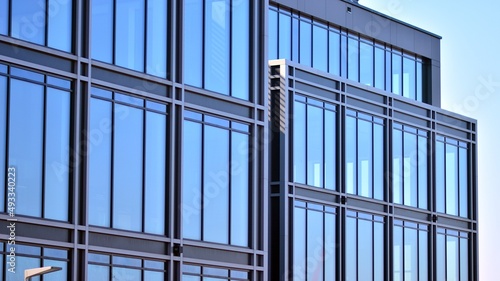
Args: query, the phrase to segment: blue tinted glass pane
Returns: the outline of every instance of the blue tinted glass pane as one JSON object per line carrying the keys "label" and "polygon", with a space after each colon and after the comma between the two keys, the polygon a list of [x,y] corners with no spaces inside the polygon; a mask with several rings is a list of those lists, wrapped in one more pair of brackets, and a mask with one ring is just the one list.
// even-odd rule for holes
{"label": "blue tinted glass pane", "polygon": [[110,263],[110,257],[106,255],[97,254],[91,253],[89,253],[88,256],[88,261],[91,262],[106,263]]}
{"label": "blue tinted glass pane", "polygon": [[316,280],[320,281],[324,280],[323,271],[323,264],[322,259],[315,259],[318,249],[322,250],[324,247],[323,226],[323,213],[318,211],[308,210],[307,213],[307,243],[307,258],[308,256],[307,264],[309,265],[307,268],[307,280]]}
{"label": "blue tinted glass pane", "polygon": [[[201,279],[202,278],[198,276],[184,275],[186,274],[182,275],[182,281],[200,281]],[[206,280],[205,278],[204,280]]]}
{"label": "blue tinted glass pane", "polygon": [[204,41],[205,61],[204,65],[205,77],[205,88],[225,95],[229,94],[229,73],[230,21],[230,0],[207,0],[205,3],[205,32]]}
{"label": "blue tinted glass pane", "polygon": [[164,270],[165,268],[165,263],[157,261],[148,260],[144,260],[144,267],[146,268],[157,269]]}
{"label": "blue tinted glass pane", "polygon": [[52,85],[63,88],[68,89],[70,89],[71,85],[71,81],[63,79],[50,76],[47,76],[47,84]]}
{"label": "blue tinted glass pane", "polygon": [[355,81],[359,81],[359,41],[355,38],[348,37],[348,79]]}
{"label": "blue tinted glass pane", "polygon": [[468,244],[468,239],[464,238],[460,238],[460,280],[469,280],[468,275],[468,261],[469,257]]}
{"label": "blue tinted glass pane", "polygon": [[118,267],[113,267],[112,269],[112,273],[113,279],[118,280],[141,280],[141,270],[137,269],[124,268]]}
{"label": "blue tinted glass pane", "polygon": [[118,101],[125,103],[142,107],[144,106],[144,100],[141,98],[139,98],[123,94],[115,93],[115,100]]}
{"label": "blue tinted glass pane", "polygon": [[417,207],[418,198],[417,197],[417,165],[418,167],[417,158],[417,136],[413,134],[405,132],[404,135],[404,159],[403,163],[404,175],[404,204],[410,206]]}
{"label": "blue tinted glass pane", "polygon": [[294,208],[293,229],[293,280],[306,280],[305,274],[306,272],[306,210],[299,208]]}
{"label": "blue tinted glass pane", "polygon": [[145,27],[144,12],[145,14],[144,0],[116,0],[116,22],[115,27],[116,31],[115,36],[116,41],[115,52],[115,63],[120,66],[139,71],[144,71],[144,46],[145,36],[144,31]]}
{"label": "blue tinted glass pane", "polygon": [[327,213],[325,215],[325,239],[324,258],[325,280],[335,280],[336,266],[336,251],[335,219],[335,215]]}
{"label": "blue tinted glass pane", "polygon": [[374,124],[373,127],[373,132],[374,136],[373,143],[373,196],[375,199],[384,200],[384,138],[384,128],[382,125]]}
{"label": "blue tinted glass pane", "polygon": [[299,20],[296,16],[292,16],[292,39],[291,46],[292,56],[292,60],[296,62],[299,62]]}
{"label": "blue tinted glass pane", "polygon": [[0,0],[0,34],[5,35],[9,34],[8,33],[8,24],[9,16],[8,18],[9,8],[9,1],[7,0]]}
{"label": "blue tinted glass pane", "polygon": [[447,236],[446,239],[446,274],[447,280],[459,280],[459,252],[458,237],[451,236]]}
{"label": "blue tinted glass pane", "polygon": [[202,201],[201,186],[202,164],[202,124],[186,121],[184,123],[183,150],[183,174],[182,205],[183,237],[193,239],[201,239],[201,219]]}
{"label": "blue tinted glass pane", "polygon": [[427,138],[423,137],[418,137],[418,197],[419,195],[418,207],[421,208],[427,209],[427,203],[428,199],[427,196],[428,192],[427,181],[428,181],[427,174],[427,167],[428,169],[427,160]]}
{"label": "blue tinted glass pane", "polygon": [[249,157],[248,153],[249,145],[249,135],[233,132],[231,134],[232,139],[231,148],[231,230],[231,245],[248,246],[249,204]]}
{"label": "blue tinted glass pane", "polygon": [[92,86],[91,91],[92,96],[96,96],[105,98],[110,99],[112,99],[113,92],[102,89],[93,87]]}
{"label": "blue tinted glass pane", "polygon": [[423,72],[423,67],[421,62],[417,62],[416,67],[416,97],[417,101],[423,101]]}
{"label": "blue tinted glass pane", "polygon": [[417,230],[410,228],[405,228],[404,233],[405,245],[404,256],[405,264],[404,262],[405,274],[405,280],[418,280],[418,243]]}
{"label": "blue tinted glass pane", "polygon": [[51,273],[43,276],[43,280],[46,281],[52,281],[67,280],[68,278],[68,262],[62,261],[58,261],[45,259],[43,262],[42,266],[46,267],[47,266],[61,267],[61,270],[54,272]]}
{"label": "blue tinted glass pane", "polygon": [[312,41],[311,30],[311,26],[310,22],[300,21],[300,38],[299,42],[300,46],[300,63],[307,66],[311,66],[311,49]]}
{"label": "blue tinted glass pane", "polygon": [[403,96],[413,99],[416,99],[416,75],[415,60],[405,57],[403,59]]}
{"label": "blue tinted glass pane", "polygon": [[143,176],[142,172],[143,152],[143,110],[117,104],[115,104],[114,119],[115,123],[114,130],[113,189],[113,227],[122,229],[138,231],[142,231],[142,182]]}
{"label": "blue tinted glass pane", "polygon": [[445,153],[444,148],[444,144],[441,142],[436,142],[436,180],[436,199],[437,211],[444,213],[445,211],[445,172],[444,168],[445,166],[444,157]]}
{"label": "blue tinted glass pane", "polygon": [[32,80],[43,83],[44,81],[44,75],[40,74],[40,73],[27,70],[19,68],[11,67],[10,70],[12,76],[15,76],[30,79],[28,80]]}
{"label": "blue tinted glass pane", "polygon": [[162,112],[167,112],[167,106],[164,104],[154,102],[150,101],[146,101],[146,106],[147,108]]}
{"label": "blue tinted glass pane", "polygon": [[360,280],[373,280],[373,272],[372,274],[373,266],[373,253],[372,234],[373,236],[372,222],[364,220],[358,220],[358,225],[359,229],[358,236],[358,247],[357,251],[358,257],[358,263],[363,266],[358,267],[358,275]]}
{"label": "blue tinted glass pane", "polygon": [[110,277],[110,268],[106,266],[102,266],[94,265],[90,264],[89,266],[88,264],[88,279],[91,280],[108,280]]}
{"label": "blue tinted glass pane", "polygon": [[203,41],[203,2],[198,0],[193,0],[189,1],[185,1],[184,10],[184,30],[185,28],[184,37],[184,80],[187,84],[199,87],[203,86],[202,85]]}
{"label": "blue tinted glass pane", "polygon": [[402,132],[399,130],[395,130],[394,128],[393,133],[393,158],[392,162],[393,166],[393,174],[392,178],[393,186],[393,199],[394,203],[401,204],[403,203],[402,196],[403,195],[402,190],[403,183],[402,179],[403,171],[403,161],[402,157],[403,157],[402,151],[403,153]]}
{"label": "blue tinted glass pane", "polygon": [[358,190],[357,194],[363,196],[368,197],[372,197],[372,174],[373,168],[372,153],[372,123],[358,118],[358,164],[357,162],[358,170]]}
{"label": "blue tinted glass pane", "polygon": [[357,280],[357,234],[358,236],[357,229],[357,221],[355,218],[347,217],[346,220],[346,266],[346,280]]}
{"label": "blue tinted glass pane", "polygon": [[232,96],[243,99],[248,100],[250,87],[249,84],[250,79],[249,75],[250,65],[250,12],[249,1],[238,1],[233,3],[232,10],[232,44],[231,55],[232,75],[231,92]]}
{"label": "blue tinted glass pane", "polygon": [[165,206],[166,174],[166,146],[167,148],[166,125],[167,121],[165,115],[150,112],[146,112],[146,126],[145,175],[145,232],[160,234],[165,234],[165,216],[166,210]]}
{"label": "blue tinted glass pane", "polygon": [[331,73],[335,75],[340,75],[340,34],[332,31],[329,31],[329,73]]}
{"label": "blue tinted glass pane", "polygon": [[273,10],[269,10],[268,15],[269,38],[268,47],[269,45],[268,55],[269,59],[277,59],[278,57],[278,14],[277,12]]}
{"label": "blue tinted glass pane", "polygon": [[402,57],[399,55],[393,53],[392,56],[392,93],[399,95],[403,94],[402,93]]}
{"label": "blue tinted glass pane", "polygon": [[49,21],[48,26],[48,46],[64,51],[69,52],[71,51],[72,33],[72,1],[49,0],[49,4],[48,11],[49,15],[48,17]]}
{"label": "blue tinted glass pane", "polygon": [[[16,259],[15,273],[10,272],[6,273],[6,281],[11,281],[24,280],[24,270],[33,268],[37,268],[41,266],[41,262],[39,258],[36,258],[19,256]],[[30,281],[40,281],[40,276],[36,277],[30,278]]]}
{"label": "blue tinted glass pane", "polygon": [[91,32],[92,38],[91,37],[92,43],[91,50],[92,58],[109,63],[113,63],[113,0],[103,0],[99,1],[92,1],[92,28]]}
{"label": "blue tinted glass pane", "polygon": [[436,248],[437,252],[436,257],[436,272],[437,280],[446,280],[446,257],[445,253],[446,247],[445,235],[439,234],[437,236]]}
{"label": "blue tinted glass pane", "polygon": [[460,210],[460,216],[465,217],[469,216],[468,215],[468,171],[467,166],[468,168],[467,155],[467,150],[463,148],[459,148],[459,188]]}
{"label": "blue tinted glass pane", "polygon": [[[386,280],[384,277],[384,270],[385,266],[384,257],[384,223],[374,223],[374,240],[373,244],[374,250],[374,254],[373,258],[374,264],[374,276],[373,280],[382,281]],[[379,219],[384,220],[380,216]]]}
{"label": "blue tinted glass pane", "polygon": [[41,45],[45,45],[45,28],[46,22],[45,5],[45,1],[41,1],[36,4],[30,3],[27,1],[11,1],[12,8],[11,21],[11,35],[12,37],[24,40]]}
{"label": "blue tinted glass pane", "polygon": [[419,280],[422,281],[428,280],[428,265],[427,265],[430,258],[428,255],[428,248],[427,243],[428,245],[427,232],[425,231],[419,231],[419,246],[418,244],[419,250]]}
{"label": "blue tinted glass pane", "polygon": [[140,267],[141,265],[141,261],[140,259],[130,258],[118,256],[113,256],[112,259],[112,263],[116,265],[120,265],[131,266]]}
{"label": "blue tinted glass pane", "polygon": [[291,19],[290,15],[282,14],[284,13],[279,13],[279,42],[278,40],[279,47],[279,51],[278,58],[283,59],[291,59]]}
{"label": "blue tinted glass pane", "polygon": [[313,25],[313,67],[326,72],[328,69],[328,59],[327,61],[328,53],[328,49],[327,51],[328,43],[328,34],[326,29],[315,25]]}
{"label": "blue tinted glass pane", "polygon": [[375,60],[374,58],[375,66],[375,87],[380,88],[378,89],[384,90],[385,88],[385,63],[384,50],[379,48],[375,48]]}
{"label": "blue tinted glass pane", "polygon": [[373,80],[374,76],[373,75],[373,69],[374,59],[373,50],[374,48],[372,44],[369,44],[364,42],[360,42],[360,83],[362,83],[369,86],[373,86],[374,85]]}
{"label": "blue tinted glass pane", "polygon": [[404,281],[403,262],[404,251],[403,236],[403,228],[398,226],[394,226],[393,237],[393,263],[394,281]]}
{"label": "blue tinted glass pane", "polygon": [[357,168],[356,161],[357,163],[356,148],[356,141],[357,119],[349,116],[346,119],[346,192],[348,193],[355,194],[355,188],[357,185]]}
{"label": "blue tinted glass pane", "polygon": [[341,39],[340,52],[340,68],[341,68],[340,72],[342,77],[347,78],[347,57],[348,53],[347,42],[347,36],[343,35],[345,34],[343,32],[341,35],[340,41]]}
{"label": "blue tinted glass pane", "polygon": [[43,251],[43,255],[45,256],[58,258],[67,259],[68,257],[68,253],[66,250],[62,250],[50,248],[44,248]]}
{"label": "blue tinted glass pane", "polygon": [[146,73],[165,78],[167,77],[167,55],[168,51],[167,46],[167,23],[168,25],[167,16],[167,0],[147,0],[147,29],[146,34],[147,38],[146,47],[147,48],[146,52]]}
{"label": "blue tinted glass pane", "polygon": [[204,167],[204,215],[203,226],[204,240],[213,242],[228,243],[229,221],[229,166],[229,133],[227,130],[205,125],[204,154],[204,159],[203,163]]}
{"label": "blue tinted glass pane", "polygon": [[446,172],[445,170],[446,176],[446,213],[453,215],[458,215],[458,162],[457,147],[452,145],[447,144],[446,147]]}
{"label": "blue tinted glass pane", "polygon": [[70,142],[70,95],[68,92],[47,88],[47,95],[46,132],[45,171],[45,212],[44,214],[46,218],[61,220],[68,220],[69,181],[70,158],[69,160]]}
{"label": "blue tinted glass pane", "polygon": [[41,213],[43,147],[43,134],[44,90],[42,86],[22,81],[11,79],[9,133],[9,161],[8,166],[16,166],[16,209],[16,213],[26,215],[40,217]]}
{"label": "blue tinted glass pane", "polygon": [[336,169],[335,165],[336,155],[336,140],[335,136],[336,128],[335,112],[325,110],[325,157],[325,188],[333,190],[337,189],[336,188]]}
{"label": "blue tinted glass pane", "polygon": [[90,106],[90,120],[89,124],[90,130],[88,137],[89,155],[89,223],[93,225],[104,226],[110,227],[110,208],[111,160],[111,154],[112,110],[110,102],[95,99],[91,99]]}
{"label": "blue tinted glass pane", "polygon": [[294,132],[293,140],[294,176],[294,181],[298,183],[306,183],[305,179],[306,153],[306,105],[302,103],[296,102],[294,104],[293,132]]}
{"label": "blue tinted glass pane", "polygon": [[144,279],[142,280],[155,281],[164,281],[165,279],[165,273],[163,272],[145,271],[144,272]]}
{"label": "blue tinted glass pane", "polygon": [[5,165],[6,147],[6,132],[7,124],[6,122],[7,118],[6,114],[7,110],[7,87],[6,89],[7,82],[7,78],[3,76],[0,76],[0,183],[2,184],[2,188],[0,190],[0,212],[4,212],[4,198],[5,191],[3,188],[5,181],[5,177],[6,169]]}
{"label": "blue tinted glass pane", "polygon": [[323,187],[323,174],[324,170],[323,161],[323,109],[313,106],[308,105],[307,108],[307,184],[319,187]]}

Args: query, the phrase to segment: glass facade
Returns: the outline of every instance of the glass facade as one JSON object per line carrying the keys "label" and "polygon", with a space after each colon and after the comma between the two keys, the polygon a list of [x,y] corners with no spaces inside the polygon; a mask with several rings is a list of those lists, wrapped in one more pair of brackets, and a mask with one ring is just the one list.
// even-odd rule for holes
{"label": "glass facade", "polygon": [[88,264],[87,268],[88,272],[88,280],[112,280],[157,281],[165,280],[166,272],[166,264],[162,261],[128,257],[93,253],[88,253]]}
{"label": "glass facade", "polygon": [[457,231],[449,229],[439,228],[437,230],[436,255],[436,280],[455,280],[459,281],[466,280],[470,280],[469,269],[469,234],[466,232]]}
{"label": "glass facade", "polygon": [[429,226],[424,224],[419,224],[407,221],[396,220],[394,221],[393,236],[393,261],[394,280],[398,281],[409,280],[429,280],[428,259],[430,258],[429,253]]}
{"label": "glass facade", "polygon": [[269,12],[268,32],[269,36],[268,55],[269,59],[288,59],[313,68],[336,75],[370,86],[418,101],[425,101],[423,67],[425,58],[396,48],[388,44],[384,44],[368,38],[364,38],[355,32],[348,31],[335,25],[330,25],[297,12],[291,12],[287,9],[271,6]]}
{"label": "glass facade", "polygon": [[187,264],[182,267],[182,281],[244,281],[251,280],[247,271],[227,269],[228,268],[219,268]]}

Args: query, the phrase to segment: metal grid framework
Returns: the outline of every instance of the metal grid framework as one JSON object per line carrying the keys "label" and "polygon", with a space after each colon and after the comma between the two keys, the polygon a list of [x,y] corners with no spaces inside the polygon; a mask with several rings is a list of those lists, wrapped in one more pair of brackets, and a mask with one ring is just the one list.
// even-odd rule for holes
{"label": "metal grid framework", "polygon": [[[270,150],[270,217],[279,218],[280,223],[270,223],[271,240],[270,251],[271,268],[280,270],[271,271],[271,280],[292,280],[293,270],[294,205],[299,201],[305,201],[337,209],[335,268],[337,280],[346,280],[346,222],[349,212],[356,211],[384,217],[384,280],[392,280],[393,264],[393,230],[397,222],[406,221],[422,225],[429,228],[428,259],[428,280],[436,280],[436,239],[440,229],[450,229],[468,235],[469,242],[467,248],[469,253],[468,268],[468,280],[477,280],[478,273],[477,171],[476,159],[477,151],[477,140],[476,121],[463,116],[392,94],[381,91],[286,60],[274,60],[269,63],[270,106],[271,122],[270,127],[272,139]],[[332,104],[337,107],[336,140],[336,190],[332,190],[295,183],[293,179],[293,104],[296,94]],[[380,200],[359,196],[346,192],[346,158],[345,141],[346,131],[345,122],[348,110],[360,111],[384,120],[384,182],[383,187],[384,199]],[[393,124],[404,124],[429,132],[427,173],[428,177],[428,189],[427,194],[428,208],[422,209],[393,203],[392,179],[389,175],[392,168],[392,144]],[[468,145],[468,217],[451,216],[437,211],[435,192],[435,143],[441,136],[450,137]]]}

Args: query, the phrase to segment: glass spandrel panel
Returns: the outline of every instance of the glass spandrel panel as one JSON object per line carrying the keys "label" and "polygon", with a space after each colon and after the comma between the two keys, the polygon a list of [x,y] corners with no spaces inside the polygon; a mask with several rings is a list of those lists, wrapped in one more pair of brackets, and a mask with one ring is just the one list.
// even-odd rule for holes
{"label": "glass spandrel panel", "polygon": [[201,187],[202,181],[201,177],[202,173],[202,125],[198,123],[188,121],[184,121],[183,152],[183,175],[182,206],[183,237],[185,238],[201,240],[201,222],[202,200]]}
{"label": "glass spandrel panel", "polygon": [[198,87],[202,87],[203,79],[202,75],[203,71],[203,25],[204,27],[203,18],[203,1],[185,1],[184,7],[184,61],[183,65],[184,69],[184,82],[187,84]]}
{"label": "glass spandrel panel", "polygon": [[307,184],[318,187],[323,187],[323,175],[324,171],[323,160],[323,109],[313,106],[308,105],[307,108]]}
{"label": "glass spandrel panel", "polygon": [[231,209],[230,213],[231,221],[231,244],[246,247],[248,246],[249,230],[249,157],[248,153],[249,141],[249,136],[245,134],[235,132],[231,132],[231,166],[237,169],[232,169],[231,178]]}
{"label": "glass spandrel panel", "polygon": [[279,51],[278,58],[282,59],[286,59],[290,60],[291,58],[291,19],[290,15],[279,13],[279,39],[278,43],[279,47]]}
{"label": "glass spandrel panel", "polygon": [[[167,10],[169,0],[149,0],[147,1],[146,46],[146,73],[163,78],[167,78],[167,56],[168,50],[167,46],[168,14]],[[188,46],[184,46],[185,49]]]}
{"label": "glass spandrel panel", "polygon": [[328,71],[328,59],[327,61],[328,55],[328,36],[327,29],[313,24],[313,67],[320,70],[324,71]]}
{"label": "glass spandrel panel", "polygon": [[45,45],[46,36],[45,32],[46,24],[45,1],[41,2],[42,5],[29,4],[29,2],[16,0],[17,1],[10,1],[11,5],[11,35],[12,37],[27,41],[41,45]]}
{"label": "glass spandrel panel", "polygon": [[72,5],[72,1],[49,0],[48,19],[48,46],[58,49],[63,51],[70,52],[72,47],[72,42],[73,18],[72,13],[73,9]]}
{"label": "glass spandrel panel", "polygon": [[231,22],[232,20],[231,57],[231,67],[232,71],[231,76],[232,81],[231,84],[231,95],[234,97],[249,100],[250,82],[250,32],[250,1],[239,1],[237,5],[234,1],[232,8],[232,15]]}
{"label": "glass spandrel panel", "polygon": [[113,9],[113,0],[91,1],[92,17],[92,26],[91,33],[92,37],[91,54],[93,59],[109,63],[113,63],[113,20],[114,16]]}
{"label": "glass spandrel panel", "polygon": [[45,159],[45,189],[44,204],[45,208],[44,213],[45,218],[67,221],[68,217],[69,196],[70,144],[70,93],[63,91],[50,88],[47,88],[46,108]]}
{"label": "glass spandrel panel", "polygon": [[116,0],[115,4],[116,10],[115,37],[115,63],[120,66],[142,72],[144,69],[144,61],[145,21],[144,17],[145,13],[145,5],[144,0]]}
{"label": "glass spandrel panel", "polygon": [[142,214],[143,164],[143,119],[144,111],[139,109],[117,104],[115,104],[114,117],[114,138],[113,165],[114,169],[113,174],[113,227],[116,228],[135,231],[142,231]]}
{"label": "glass spandrel panel", "polygon": [[9,147],[8,166],[16,166],[16,214],[40,217],[42,214],[42,191],[43,137],[44,103],[44,90],[43,86],[14,79],[10,79],[10,86]]}

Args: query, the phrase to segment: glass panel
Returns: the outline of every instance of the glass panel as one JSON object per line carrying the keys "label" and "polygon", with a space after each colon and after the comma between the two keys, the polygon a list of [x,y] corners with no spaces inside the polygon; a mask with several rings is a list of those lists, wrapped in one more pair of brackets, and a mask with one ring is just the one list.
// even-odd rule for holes
{"label": "glass panel", "polygon": [[89,121],[90,132],[88,138],[89,154],[89,223],[94,225],[110,227],[110,206],[111,162],[111,144],[112,120],[111,111],[112,113],[111,103],[104,101],[92,98],[90,104],[90,123]]}
{"label": "glass panel", "polygon": [[464,217],[468,217],[468,170],[467,153],[467,149],[459,148],[459,168],[458,166],[459,172],[459,189],[460,195],[459,193],[460,205],[460,216]]}
{"label": "glass panel", "polygon": [[357,280],[357,246],[356,244],[358,232],[357,231],[357,220],[351,217],[347,217],[346,220],[346,262],[346,280]]}
{"label": "glass panel", "polygon": [[328,34],[326,29],[315,25],[313,25],[313,67],[326,72],[328,69],[328,60],[326,59],[328,56],[328,49],[327,51],[328,42],[327,40]]}
{"label": "glass panel", "polygon": [[113,20],[114,16],[113,9],[113,0],[91,1],[92,9],[92,43],[91,50],[92,58],[98,60],[103,61],[108,63],[112,63],[113,45]]}
{"label": "glass panel", "polygon": [[293,241],[293,264],[294,264],[293,268],[294,272],[293,279],[298,280],[306,280],[305,276],[306,266],[306,217],[306,210],[304,209],[295,207],[294,210]]}
{"label": "glass panel", "polygon": [[47,218],[68,221],[69,181],[69,173],[70,161],[69,157],[70,145],[70,94],[64,91],[48,88],[47,91],[46,132],[46,138],[45,142],[46,146],[45,157],[45,185],[44,208],[45,206],[44,216]]}
{"label": "glass panel", "polygon": [[427,203],[428,199],[427,195],[428,193],[427,189],[428,189],[427,183],[428,179],[427,174],[428,174],[427,170],[428,168],[427,161],[428,163],[427,156],[427,138],[423,137],[418,137],[418,194],[419,198],[418,203],[418,207],[421,208],[427,209]]}
{"label": "glass panel", "polygon": [[436,262],[436,272],[437,280],[446,280],[446,257],[445,252],[446,248],[445,239],[445,235],[439,234],[437,236],[436,248],[437,252],[436,257],[437,261]]}
{"label": "glass panel", "polygon": [[279,51],[278,58],[282,59],[286,59],[290,60],[291,58],[291,17],[288,15],[281,13],[279,13],[279,39],[278,43],[279,47]]}
{"label": "glass panel", "polygon": [[416,97],[417,101],[423,101],[423,86],[424,88],[423,79],[423,66],[421,62],[417,62],[416,65]]}
{"label": "glass panel", "polygon": [[335,137],[336,125],[336,120],[335,114],[337,113],[325,109],[325,154],[325,188],[332,190],[336,190],[336,169],[335,165],[336,155],[336,141]]}
{"label": "glass panel", "polygon": [[41,2],[42,5],[31,5],[24,1],[11,1],[11,35],[12,37],[38,44],[43,45],[45,44],[45,28],[46,22],[45,5],[45,1]]}
{"label": "glass panel", "polygon": [[231,148],[231,232],[231,245],[248,246],[249,220],[249,157],[248,153],[249,145],[249,135],[233,132],[231,134],[232,139]]}
{"label": "glass panel", "polygon": [[[324,280],[323,273],[323,263],[324,255],[323,251],[324,247],[323,243],[324,239],[323,234],[323,213],[316,211],[308,210],[307,213],[307,260],[307,280],[314,280],[320,281]],[[318,258],[318,252],[323,254]]]}
{"label": "glass panel", "polygon": [[394,281],[404,281],[403,268],[403,229],[402,227],[394,226],[394,234],[393,238],[394,240],[393,253],[394,265],[393,263],[394,271]]}
{"label": "glass panel", "polygon": [[380,88],[378,89],[384,90],[385,88],[385,61],[384,50],[379,48],[375,48],[375,87]]}
{"label": "glass panel", "polygon": [[409,58],[404,57],[403,60],[403,96],[413,99],[416,99],[416,77],[415,60],[413,60]]}
{"label": "glass panel", "polygon": [[335,233],[336,229],[335,222],[335,215],[326,212],[325,217],[325,235],[324,264],[325,276],[324,280],[336,280],[335,276],[336,272],[336,237]]}
{"label": "glass panel", "polygon": [[373,81],[374,79],[373,69],[374,59],[373,49],[374,49],[373,45],[361,41],[360,44],[360,83],[370,86],[374,85]]}
{"label": "glass panel", "polygon": [[231,95],[245,100],[249,100],[249,95],[250,87],[249,83],[250,79],[250,13],[250,1],[239,1],[233,4],[232,9],[232,31],[231,63],[232,68],[231,79]]}
{"label": "glass panel", "polygon": [[294,175],[294,181],[298,183],[306,183],[305,177],[306,165],[306,105],[298,102],[294,102],[293,129],[293,141]]}
{"label": "glass panel", "polygon": [[120,66],[138,71],[144,71],[144,60],[145,22],[144,18],[145,10],[144,0],[116,0],[115,6],[116,4],[115,43],[115,63]]}
{"label": "glass panel", "polygon": [[42,213],[41,205],[42,191],[43,138],[44,102],[44,90],[43,86],[38,85],[14,79],[11,79],[9,130],[9,161],[8,166],[16,166],[16,209],[16,213],[31,216],[40,217]]}
{"label": "glass panel", "polygon": [[405,228],[404,233],[404,241],[405,239],[404,248],[404,256],[405,280],[418,280],[418,244],[417,229]]}
{"label": "glass panel", "polygon": [[143,280],[152,281],[164,281],[165,279],[165,273],[163,272],[145,271],[144,272],[144,276]]}
{"label": "glass panel", "polygon": [[323,187],[323,173],[324,169],[323,164],[323,110],[317,107],[308,105],[307,108],[307,184],[319,187]]}
{"label": "glass panel", "polygon": [[403,161],[402,160],[403,145],[402,140],[403,140],[401,131],[393,129],[393,175],[392,179],[393,183],[393,199],[394,203],[401,204],[403,203],[402,196],[403,196],[402,189],[403,181],[402,174],[403,170],[402,165]]}
{"label": "glass panel", "polygon": [[204,154],[203,164],[204,170],[203,176],[204,178],[204,189],[203,193],[204,197],[203,208],[204,217],[203,222],[203,240],[213,242],[223,243],[227,244],[229,241],[228,237],[229,229],[229,178],[229,133],[227,130],[205,125]]}
{"label": "glass panel", "polygon": [[183,222],[183,237],[191,239],[201,239],[201,221],[202,199],[201,189],[202,161],[202,125],[198,123],[186,121],[184,123],[183,150],[183,181],[182,208],[183,214],[182,218]]}
{"label": "glass panel", "polygon": [[[194,276],[183,274],[182,277],[182,281],[200,281],[201,279],[202,278],[198,276]],[[204,280],[206,280],[205,278]]]}
{"label": "glass panel", "polygon": [[373,144],[373,158],[374,156],[373,163],[373,194],[373,198],[381,200],[385,199],[384,198],[384,173],[385,175],[384,168],[384,134],[383,129],[385,128],[381,125],[373,124],[374,135]]}
{"label": "glass panel", "polygon": [[25,69],[13,67],[10,67],[10,73],[13,77],[14,76],[25,78],[31,80],[38,81],[36,82],[44,83],[44,78],[46,77],[42,74],[37,72],[30,71]]}
{"label": "glass panel", "polygon": [[[41,266],[41,260],[38,258],[27,257],[21,256],[17,256],[16,259],[15,273],[10,272],[6,273],[6,281],[13,281],[24,280],[24,270],[32,268],[37,268]],[[30,278],[30,281],[40,281],[40,277],[38,276],[36,277]]]}
{"label": "glass panel", "polygon": [[359,41],[355,38],[348,37],[348,79],[355,81],[359,81]]}
{"label": "glass panel", "polygon": [[357,119],[349,116],[347,116],[346,119],[346,178],[346,192],[348,193],[355,194],[355,188],[357,185],[357,173],[356,156],[357,158],[356,152],[357,144],[356,140],[357,130]]}
{"label": "glass panel", "polygon": [[402,59],[401,55],[396,54],[392,53],[392,93],[399,95],[403,94],[402,93],[402,80],[401,75],[402,77]]}
{"label": "glass panel", "polygon": [[446,147],[446,209],[446,213],[453,215],[458,215],[458,162],[457,147],[452,145],[447,144]]}
{"label": "glass panel", "polygon": [[43,266],[49,266],[60,267],[61,269],[60,271],[54,272],[51,273],[43,276],[43,281],[54,281],[67,280],[68,278],[68,263],[64,261],[60,261],[50,260],[45,259],[44,261],[43,259]]}
{"label": "glass panel", "polygon": [[358,154],[358,189],[357,194],[363,196],[368,197],[372,197],[372,171],[373,167],[372,158],[372,147],[373,143],[372,138],[372,123],[361,119],[358,119]]}
{"label": "glass panel", "polygon": [[115,123],[114,132],[113,187],[113,227],[127,230],[142,231],[142,215],[143,159],[143,110],[117,104],[115,104],[114,119]]}
{"label": "glass panel", "polygon": [[340,76],[340,34],[332,31],[329,31],[329,73]]}
{"label": "glass panel", "polygon": [[468,239],[464,238],[460,238],[460,280],[465,281],[465,280],[469,280],[468,275],[468,261],[469,257],[468,244]]}
{"label": "glass panel", "polygon": [[418,154],[417,145],[417,136],[413,134],[405,132],[404,135],[404,163],[403,161],[404,169],[404,203],[405,205],[417,207],[418,198],[417,191],[417,152]]}
{"label": "glass panel", "polygon": [[269,50],[268,51],[268,56],[270,60],[279,58],[278,57],[278,13],[275,11],[270,9],[268,12],[268,25],[269,31],[268,29],[269,34],[268,43]]}
{"label": "glass panel", "polygon": [[203,54],[203,1],[185,1],[184,6],[184,58],[184,81],[185,83],[193,86],[202,87]]}
{"label": "glass panel", "polygon": [[300,38],[299,42],[300,46],[299,52],[300,50],[300,63],[307,66],[311,66],[311,47],[312,43],[311,32],[311,23],[300,20]]}
{"label": "glass panel", "polygon": [[436,199],[437,211],[443,213],[445,212],[445,173],[444,166],[445,168],[444,159],[444,144],[441,142],[436,142],[436,150],[435,154],[436,160]]}
{"label": "glass panel", "polygon": [[296,17],[292,17],[292,39],[291,46],[292,56],[292,60],[296,62],[299,62],[299,19]]}
{"label": "glass panel", "polygon": [[112,280],[119,280],[130,281],[141,280],[141,270],[135,269],[117,267],[113,267],[112,270]]}
{"label": "glass panel", "polygon": [[146,112],[146,135],[145,166],[145,232],[160,234],[165,234],[165,218],[166,208],[165,204],[166,192],[166,176],[167,171],[166,164],[166,154],[167,142],[166,131],[167,121],[165,115],[150,112]]}
{"label": "glass panel", "polygon": [[71,52],[72,38],[72,26],[73,28],[72,19],[72,1],[49,0],[48,13],[48,17],[49,21],[48,26],[48,46],[68,52]]}
{"label": "glass panel", "polygon": [[224,94],[229,94],[229,78],[230,30],[229,14],[231,5],[228,0],[207,0],[205,3],[205,20],[204,31],[205,29],[204,42],[205,60],[204,64],[205,76],[205,88],[209,90]]}
{"label": "glass panel", "polygon": [[420,281],[424,281],[428,280],[428,261],[430,257],[428,255],[428,233],[425,231],[419,231],[419,246],[418,244],[419,250],[419,279]]}
{"label": "glass panel", "polygon": [[373,235],[372,222],[360,219],[358,219],[358,225],[359,229],[358,234],[358,247],[357,251],[358,259],[358,263],[363,266],[358,267],[358,276],[359,280],[373,280],[373,248],[372,239]]}
{"label": "glass panel", "polygon": [[340,44],[341,49],[340,56],[340,60],[341,76],[345,78],[347,78],[347,58],[348,54],[347,45],[347,36],[345,36],[345,33],[342,33],[341,36],[340,41],[341,39],[341,46]]}
{"label": "glass panel", "polygon": [[0,0],[0,34],[4,35],[8,35],[8,31],[9,23],[8,24],[9,16],[9,0]]}
{"label": "glass panel", "polygon": [[167,47],[167,29],[168,31],[167,10],[167,1],[163,0],[147,0],[147,21],[146,25],[147,27],[146,34],[147,38],[146,47],[146,73],[164,78],[167,78],[167,54],[169,51]]}
{"label": "glass panel", "polygon": [[446,280],[459,280],[459,258],[458,247],[459,249],[458,241],[458,237],[452,236],[446,236]]}
{"label": "glass panel", "polygon": [[[373,244],[374,250],[374,258],[373,256],[374,264],[374,276],[373,280],[380,281],[385,281],[384,274],[385,263],[384,260],[384,223],[374,223],[374,246]],[[383,218],[378,217],[379,220],[383,220]]]}
{"label": "glass panel", "polygon": [[[6,172],[5,159],[6,153],[6,142],[7,114],[7,78],[3,76],[0,76],[0,182],[4,187]],[[0,212],[4,212],[5,189],[4,191],[3,187],[0,191]]]}

